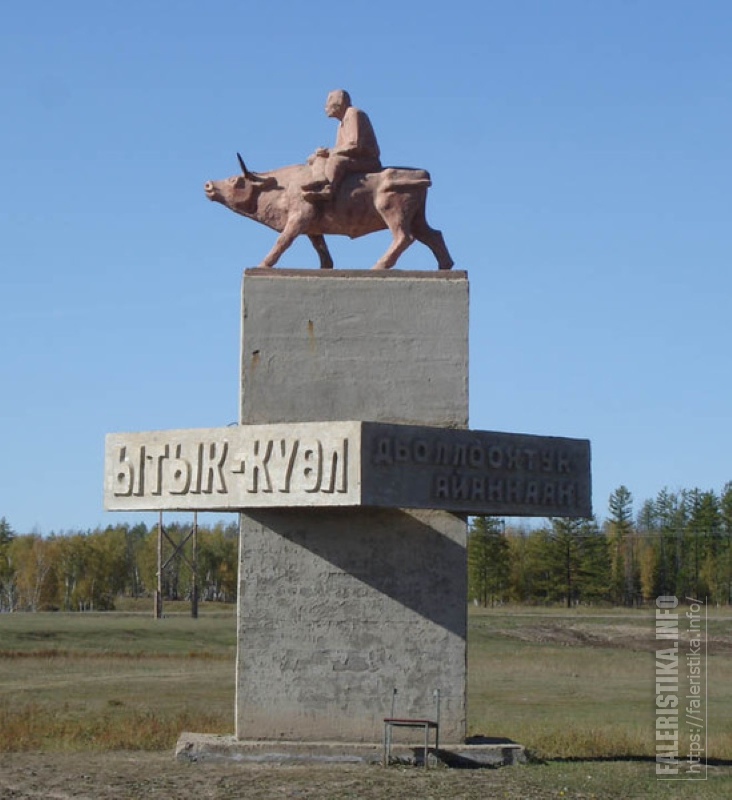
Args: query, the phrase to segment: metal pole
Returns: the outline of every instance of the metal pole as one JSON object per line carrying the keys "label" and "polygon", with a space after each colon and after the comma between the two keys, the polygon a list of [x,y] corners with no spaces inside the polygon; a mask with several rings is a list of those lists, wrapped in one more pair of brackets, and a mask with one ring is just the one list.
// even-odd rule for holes
{"label": "metal pole", "polygon": [[191,615],[193,619],[198,618],[198,599],[197,568],[198,547],[197,536],[198,531],[197,520],[197,511],[194,511],[193,518],[193,532],[192,555],[192,584],[191,607]]}
{"label": "metal pole", "polygon": [[155,596],[155,607],[154,612],[157,619],[162,618],[162,607],[163,565],[163,515],[161,510],[159,513],[157,546],[157,586]]}

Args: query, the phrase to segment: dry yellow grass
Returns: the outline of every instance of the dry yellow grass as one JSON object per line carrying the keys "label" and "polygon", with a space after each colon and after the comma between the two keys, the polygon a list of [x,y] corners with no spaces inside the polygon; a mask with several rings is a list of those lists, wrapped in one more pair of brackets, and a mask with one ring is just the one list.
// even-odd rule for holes
{"label": "dry yellow grass", "polygon": [[[128,745],[169,747],[183,728],[224,733],[233,729],[233,705],[235,625],[233,614],[226,612],[193,620],[183,615],[155,621],[148,615],[118,614],[63,615],[52,614],[0,616],[0,748],[74,746],[75,741],[100,747],[125,746],[124,729],[130,730]],[[600,613],[516,609],[471,612],[469,643],[469,733],[508,737],[525,744],[540,757],[648,756],[653,754],[653,654],[652,623],[646,613],[611,611]],[[726,620],[718,616],[709,623],[715,651],[709,656],[710,742],[711,758],[732,759],[732,727],[727,709],[732,709],[732,662]],[[134,731],[151,731],[136,738]]]}

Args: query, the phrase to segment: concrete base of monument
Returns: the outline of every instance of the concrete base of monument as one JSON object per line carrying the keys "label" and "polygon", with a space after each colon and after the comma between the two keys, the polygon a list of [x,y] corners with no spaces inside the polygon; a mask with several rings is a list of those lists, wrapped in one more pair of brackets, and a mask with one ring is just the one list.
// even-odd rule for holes
{"label": "concrete base of monument", "polygon": [[[184,732],[179,738],[175,753],[176,760],[185,762],[224,761],[283,764],[346,763],[380,764],[383,760],[384,751],[382,743],[316,742],[301,742],[270,740],[238,740],[233,736]],[[475,737],[466,743],[448,744],[441,743],[436,758],[441,765],[457,768],[497,767],[524,764],[528,760],[524,746],[507,739],[483,737]],[[410,743],[393,743],[391,749],[391,763],[423,765],[424,747],[414,741]],[[430,764],[434,763],[434,751],[430,749]]]}

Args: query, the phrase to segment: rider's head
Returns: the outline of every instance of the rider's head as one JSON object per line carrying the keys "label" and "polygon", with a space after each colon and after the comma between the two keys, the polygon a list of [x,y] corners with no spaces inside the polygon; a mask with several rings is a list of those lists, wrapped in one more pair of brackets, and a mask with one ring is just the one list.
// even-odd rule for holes
{"label": "rider's head", "polygon": [[327,97],[325,107],[326,114],[330,117],[342,118],[345,112],[351,104],[351,100],[347,91],[341,89],[337,89],[330,92]]}

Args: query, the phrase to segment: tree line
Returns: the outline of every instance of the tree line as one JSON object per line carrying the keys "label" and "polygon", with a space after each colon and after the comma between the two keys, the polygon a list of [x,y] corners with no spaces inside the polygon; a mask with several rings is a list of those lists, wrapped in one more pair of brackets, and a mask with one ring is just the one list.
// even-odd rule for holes
{"label": "tree line", "polygon": [[[513,602],[535,604],[604,604],[640,606],[663,594],[686,598],[705,598],[717,605],[732,605],[732,482],[719,493],[695,489],[672,492],[665,488],[634,512],[632,494],[622,485],[609,498],[607,518],[601,523],[594,519],[553,518],[534,530],[509,524],[499,518],[477,517],[471,520],[468,541],[468,588],[470,601],[486,606]],[[157,587],[157,526],[123,524],[99,529],[53,534],[17,534],[5,518],[0,518],[0,612],[23,610],[112,610],[118,597],[152,596]],[[199,599],[203,601],[235,602],[237,589],[238,524],[198,525],[196,572]],[[190,599],[193,582],[188,562],[192,561],[192,543],[188,526],[175,523],[165,526],[171,541],[185,544],[163,571],[163,600]],[[169,542],[164,561],[172,554]]]}
{"label": "tree line", "polygon": [[[17,535],[5,518],[0,518],[0,611],[16,611],[61,610],[65,611],[114,610],[116,598],[150,596],[157,588],[158,557],[157,552],[157,526],[123,524],[82,532],[70,532],[43,537],[36,533]],[[199,600],[233,602],[236,598],[238,538],[238,525],[220,523],[213,526],[197,526],[196,576]],[[173,558],[163,571],[163,599],[190,599],[193,582],[191,571],[183,556],[192,561],[192,540],[189,527],[175,523],[164,526],[173,543],[185,543],[179,555]],[[164,561],[173,553],[173,547],[166,542]]]}
{"label": "tree line", "polygon": [[695,489],[673,492],[663,488],[655,498],[644,501],[635,515],[632,494],[622,485],[609,496],[608,516],[601,525],[594,519],[553,519],[534,530],[508,525],[501,519],[481,517],[471,520],[468,543],[468,595],[473,602],[486,606],[510,602],[572,605],[601,603],[636,607],[655,601],[656,596],[671,595],[681,598],[706,598],[715,605],[732,605],[732,483],[728,483],[720,493]]}

